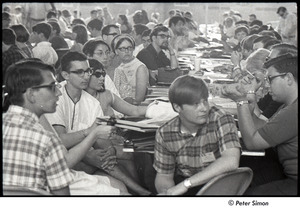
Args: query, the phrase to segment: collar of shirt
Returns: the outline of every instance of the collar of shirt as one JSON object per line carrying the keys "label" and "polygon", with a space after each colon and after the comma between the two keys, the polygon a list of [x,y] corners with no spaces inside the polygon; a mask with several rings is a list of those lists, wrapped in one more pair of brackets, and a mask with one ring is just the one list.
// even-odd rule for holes
{"label": "collar of shirt", "polygon": [[39,120],[36,114],[33,113],[27,109],[20,106],[14,105],[10,105],[9,109],[8,109],[7,113],[20,115],[21,116],[27,119],[25,120],[30,122],[32,119],[32,122],[37,123]]}

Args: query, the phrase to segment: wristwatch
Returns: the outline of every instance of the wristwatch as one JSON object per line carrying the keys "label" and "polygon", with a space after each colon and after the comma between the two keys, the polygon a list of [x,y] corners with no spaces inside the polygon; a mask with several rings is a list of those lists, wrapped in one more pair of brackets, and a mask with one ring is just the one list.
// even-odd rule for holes
{"label": "wristwatch", "polygon": [[190,179],[185,179],[183,183],[186,188],[188,189],[192,187],[192,185]]}
{"label": "wristwatch", "polygon": [[244,104],[249,104],[249,102],[247,101],[240,101],[235,103],[237,103],[237,106],[242,106]]}

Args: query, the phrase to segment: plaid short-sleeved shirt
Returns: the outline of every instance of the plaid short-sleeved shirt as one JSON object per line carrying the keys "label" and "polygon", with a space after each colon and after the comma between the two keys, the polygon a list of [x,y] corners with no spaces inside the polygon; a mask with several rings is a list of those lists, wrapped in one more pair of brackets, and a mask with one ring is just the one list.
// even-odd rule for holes
{"label": "plaid short-sleeved shirt", "polygon": [[232,116],[214,106],[210,109],[207,123],[200,128],[195,136],[185,133],[181,133],[180,126],[180,120],[179,115],[163,125],[157,130],[155,144],[154,163],[154,167],[158,173],[179,175],[189,177],[201,171],[209,165],[215,160],[220,157],[222,152],[230,148],[241,148],[236,125]]}
{"label": "plaid short-sleeved shirt", "polygon": [[3,137],[2,141],[3,149],[3,185],[9,185],[22,186],[30,188],[57,190],[68,186],[73,180],[73,175],[70,171],[66,163],[63,152],[63,146],[60,140],[52,133],[46,131],[38,121],[38,117],[30,111],[19,106],[11,105],[8,110],[3,116]]}

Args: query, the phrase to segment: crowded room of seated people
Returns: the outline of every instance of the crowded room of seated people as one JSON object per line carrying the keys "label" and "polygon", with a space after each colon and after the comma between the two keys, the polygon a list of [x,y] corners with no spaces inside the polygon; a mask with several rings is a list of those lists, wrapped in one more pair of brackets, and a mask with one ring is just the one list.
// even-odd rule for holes
{"label": "crowded room of seated people", "polygon": [[2,130],[3,196],[142,196],[146,197],[161,196],[285,196],[292,197],[298,195],[298,65],[297,3],[225,3],[224,7],[216,3],[123,3],[119,2],[37,3],[20,3],[2,3]]}

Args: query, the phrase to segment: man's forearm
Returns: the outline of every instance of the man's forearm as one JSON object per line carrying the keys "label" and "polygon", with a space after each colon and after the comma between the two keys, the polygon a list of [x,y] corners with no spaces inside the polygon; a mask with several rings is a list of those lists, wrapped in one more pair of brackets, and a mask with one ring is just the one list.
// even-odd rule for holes
{"label": "man's forearm", "polygon": [[234,148],[234,154],[230,156],[222,156],[212,163],[202,171],[194,175],[189,178],[193,187],[201,185],[206,183],[212,178],[223,173],[231,171],[237,169],[239,165],[240,154],[240,150],[238,148]]}
{"label": "man's forearm", "polygon": [[259,127],[260,127],[266,122],[262,120],[253,115],[250,109],[249,105],[245,104],[244,105],[238,106],[238,119],[239,129],[241,133],[244,140],[243,140],[245,144],[248,149],[252,149],[254,148],[254,144],[252,144],[254,135]]}
{"label": "man's forearm", "polygon": [[165,194],[168,189],[174,186],[175,186],[175,181],[174,183],[173,177],[169,177],[159,176],[160,175],[156,176],[155,181],[155,186],[158,193],[162,193]]}

